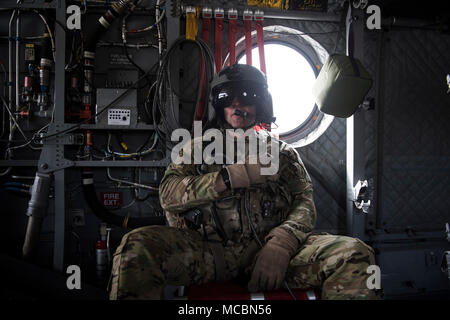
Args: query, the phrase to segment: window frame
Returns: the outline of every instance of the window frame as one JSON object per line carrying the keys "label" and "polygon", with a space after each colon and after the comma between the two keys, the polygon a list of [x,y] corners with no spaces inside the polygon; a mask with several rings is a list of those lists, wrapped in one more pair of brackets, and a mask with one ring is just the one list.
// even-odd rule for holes
{"label": "window frame", "polygon": [[[274,25],[264,27],[264,45],[269,44],[274,44],[283,45],[295,50],[307,60],[313,71],[316,79],[327,57],[329,53],[315,40],[298,30],[290,27]],[[310,144],[320,137],[326,130],[334,119],[332,115],[327,115],[320,111],[316,103],[306,120],[293,129],[279,134],[279,138],[284,141],[297,147],[301,147]],[[245,37],[242,37],[236,41],[236,61],[239,61],[245,54]],[[256,31],[252,31],[252,50],[257,48]],[[224,65],[229,64],[229,52],[224,61]],[[280,28],[286,33],[280,35],[275,29]]]}

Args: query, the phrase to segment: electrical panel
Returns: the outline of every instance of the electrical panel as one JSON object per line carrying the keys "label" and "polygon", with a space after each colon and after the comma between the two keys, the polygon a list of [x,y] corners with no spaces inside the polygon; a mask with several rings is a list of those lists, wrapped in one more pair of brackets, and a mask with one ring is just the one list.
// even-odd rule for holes
{"label": "electrical panel", "polygon": [[[128,232],[127,221],[153,221],[158,224],[166,224],[158,197],[158,186],[170,161],[170,154],[167,150],[160,108],[153,103],[160,61],[167,48],[167,22],[165,1],[156,0],[86,1],[61,1],[43,0],[27,1],[5,0],[0,3],[0,56],[1,133],[0,177],[2,184],[2,196],[11,197],[6,211],[19,212],[3,235],[11,245],[12,255],[20,259],[28,259],[40,266],[60,271],[68,264],[80,266],[88,283],[104,288],[107,284],[112,254],[124,234]],[[102,216],[98,213],[102,210],[108,214]],[[87,180],[92,181],[91,185],[84,184]],[[89,173],[91,178],[82,178]]]}
{"label": "electrical panel", "polygon": [[99,125],[114,126],[136,126],[138,114],[137,105],[137,90],[132,90],[126,93],[126,89],[118,89],[102,88],[97,90],[96,100],[97,100],[95,113],[97,114],[95,123]]}

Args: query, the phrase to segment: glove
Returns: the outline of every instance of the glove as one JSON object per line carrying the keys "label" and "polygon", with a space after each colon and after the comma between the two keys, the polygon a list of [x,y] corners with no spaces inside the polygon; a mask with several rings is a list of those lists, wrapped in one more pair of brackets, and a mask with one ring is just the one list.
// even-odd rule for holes
{"label": "glove", "polygon": [[270,238],[262,249],[258,253],[256,256],[251,279],[248,285],[248,290],[251,292],[274,290],[280,288],[284,280],[287,269],[292,255],[297,251],[299,244],[297,238],[292,235],[287,231],[278,226],[270,232],[266,239]]}
{"label": "glove", "polygon": [[258,160],[252,161],[248,158],[245,164],[233,164],[226,167],[228,173],[231,186],[232,189],[239,188],[246,188],[252,185],[264,183],[267,179],[267,175],[261,175],[261,169],[263,166],[256,161]]}

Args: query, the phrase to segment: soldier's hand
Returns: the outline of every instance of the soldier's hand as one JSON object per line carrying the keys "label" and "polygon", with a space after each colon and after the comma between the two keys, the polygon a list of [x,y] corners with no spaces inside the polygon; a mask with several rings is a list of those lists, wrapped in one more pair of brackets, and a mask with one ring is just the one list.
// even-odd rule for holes
{"label": "soldier's hand", "polygon": [[248,187],[252,185],[261,184],[265,182],[268,176],[266,175],[262,175],[261,173],[264,166],[260,164],[257,158],[247,158],[245,164],[233,164],[226,167],[230,179],[231,189],[240,188],[244,188]]}
{"label": "soldier's hand", "polygon": [[256,257],[256,262],[252,274],[251,279],[248,285],[248,290],[251,292],[264,291],[268,291],[280,288],[284,280],[287,269],[290,259],[290,253],[284,248],[272,243],[269,241],[259,252]]}
{"label": "soldier's hand", "polygon": [[263,248],[258,253],[255,258],[255,261],[251,279],[248,285],[249,292],[255,292],[259,290],[268,291],[280,288],[284,280],[287,269],[291,258],[297,251],[299,244],[296,237],[281,227],[276,227],[267,235],[265,239],[267,242]]}

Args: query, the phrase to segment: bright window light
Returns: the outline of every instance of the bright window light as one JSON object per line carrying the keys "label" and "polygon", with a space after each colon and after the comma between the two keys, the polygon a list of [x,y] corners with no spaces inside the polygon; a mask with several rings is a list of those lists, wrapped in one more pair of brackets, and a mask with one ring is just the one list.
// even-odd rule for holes
{"label": "bright window light", "polygon": [[[316,77],[311,65],[303,55],[298,51],[286,45],[269,43],[264,45],[266,67],[269,90],[272,96],[274,109],[275,123],[272,127],[272,132],[282,135],[300,126],[311,114],[315,105],[315,102],[311,92]],[[259,54],[257,47],[252,49],[252,65],[260,69]],[[246,58],[244,54],[237,63],[246,64]]]}

